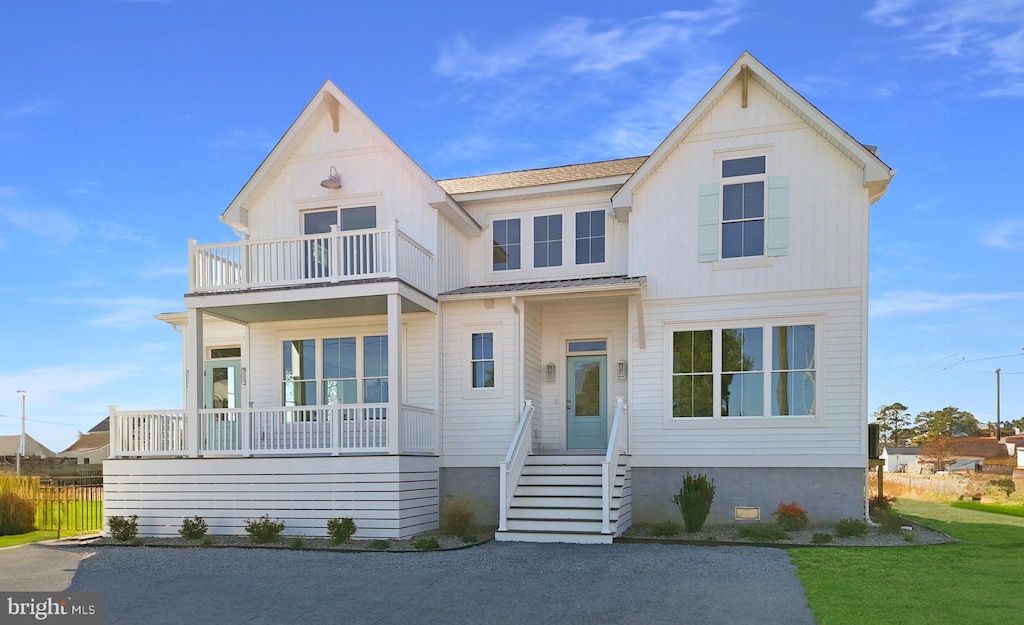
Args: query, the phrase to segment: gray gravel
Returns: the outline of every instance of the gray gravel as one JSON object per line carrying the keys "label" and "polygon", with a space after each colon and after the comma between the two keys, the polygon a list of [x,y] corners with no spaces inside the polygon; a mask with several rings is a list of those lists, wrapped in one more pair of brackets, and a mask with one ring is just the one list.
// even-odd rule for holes
{"label": "gray gravel", "polygon": [[[331,553],[233,549],[168,549],[139,547],[43,548],[69,554],[95,553],[80,562],[69,591],[102,591],[104,623],[218,623],[475,624],[587,624],[690,623],[702,625],[752,623],[796,625],[815,622],[786,551],[751,547],[712,547],[627,544],[593,546],[492,543],[462,551],[395,554]],[[4,553],[0,551],[0,572],[4,572]]]}

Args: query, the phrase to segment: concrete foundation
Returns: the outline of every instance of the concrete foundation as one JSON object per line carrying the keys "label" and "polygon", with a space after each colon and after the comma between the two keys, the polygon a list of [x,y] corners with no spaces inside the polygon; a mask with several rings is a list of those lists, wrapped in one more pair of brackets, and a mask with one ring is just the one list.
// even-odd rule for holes
{"label": "concrete foundation", "polygon": [[443,524],[444,503],[449,499],[455,497],[463,497],[469,499],[475,514],[475,524],[497,526],[499,517],[499,471],[497,466],[491,467],[447,468],[443,467],[439,469],[439,487],[441,520]]}
{"label": "concrete foundation", "polygon": [[671,498],[679,492],[683,477],[688,473],[705,475],[714,481],[716,491],[708,523],[734,523],[736,506],[759,508],[761,522],[773,522],[772,513],[780,502],[796,502],[808,511],[808,516],[812,524],[835,522],[844,518],[864,519],[864,468],[647,468],[634,466],[632,470],[632,518],[634,523],[674,520],[681,523],[681,513]]}

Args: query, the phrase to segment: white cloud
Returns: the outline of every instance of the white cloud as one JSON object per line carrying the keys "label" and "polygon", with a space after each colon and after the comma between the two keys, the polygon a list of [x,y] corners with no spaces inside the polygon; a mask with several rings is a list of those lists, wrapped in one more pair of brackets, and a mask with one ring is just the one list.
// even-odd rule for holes
{"label": "white cloud", "polygon": [[739,20],[741,2],[734,0],[719,0],[708,9],[693,11],[670,11],[620,24],[601,23],[586,17],[563,17],[547,28],[493,46],[486,50],[478,48],[462,35],[442,44],[442,51],[433,69],[438,75],[463,80],[487,80],[522,70],[554,66],[567,73],[604,73],[645,59],[667,48],[678,48],[696,39],[719,34]]}
{"label": "white cloud", "polygon": [[980,236],[979,242],[982,246],[1006,249],[1024,247],[1024,220],[1007,220],[998,223],[990,228]]}
{"label": "white cloud", "polygon": [[1024,299],[1024,292],[980,293],[935,293],[919,291],[888,292],[871,299],[870,312],[873,317],[881,317],[898,314],[903,315],[945,311],[993,303],[1014,301]]}
{"label": "white cloud", "polygon": [[3,112],[2,119],[9,120],[25,117],[35,117],[47,115],[55,109],[56,102],[52,100],[40,100]]}
{"label": "white cloud", "polygon": [[155,242],[155,237],[150,235],[129,226],[112,222],[100,221],[88,225],[88,234],[96,239],[111,241],[123,241],[133,243],[142,243],[146,244]]}
{"label": "white cloud", "polygon": [[909,23],[910,19],[900,13],[910,8],[915,4],[915,0],[877,0],[874,6],[863,15],[869,21],[879,26],[892,27],[904,26]]}
{"label": "white cloud", "polygon": [[77,237],[81,229],[81,224],[76,219],[62,211],[54,209],[38,208],[20,208],[0,206],[0,221],[5,221],[12,227],[58,243],[68,243]]}

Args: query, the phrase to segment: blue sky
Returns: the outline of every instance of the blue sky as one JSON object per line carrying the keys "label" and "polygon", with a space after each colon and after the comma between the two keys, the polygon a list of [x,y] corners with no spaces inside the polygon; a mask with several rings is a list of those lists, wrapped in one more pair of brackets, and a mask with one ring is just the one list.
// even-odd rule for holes
{"label": "blue sky", "polygon": [[985,420],[995,418],[995,367],[1003,368],[1002,417],[1024,416],[1024,282],[1024,213],[1021,209],[1021,157],[1011,148],[1024,140],[1024,1],[879,0],[872,2],[513,2],[386,3],[95,0],[8,3],[0,26],[0,149],[0,435],[19,432],[20,389],[28,390],[29,433],[57,451],[105,416],[108,403],[127,408],[169,408],[181,406],[180,339],[152,314],[183,308],[187,238],[213,243],[235,238],[217,218],[325,79],[330,78],[431,175],[441,178],[648,154],[746,48],[861,142],[881,145],[883,160],[899,171],[886,197],[872,208],[870,379],[869,407],[901,400],[915,413],[954,404]]}

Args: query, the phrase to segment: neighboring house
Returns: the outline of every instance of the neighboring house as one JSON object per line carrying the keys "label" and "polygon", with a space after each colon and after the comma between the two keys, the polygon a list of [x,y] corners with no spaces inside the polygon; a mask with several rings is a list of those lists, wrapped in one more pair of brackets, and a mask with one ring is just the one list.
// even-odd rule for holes
{"label": "neighboring house", "polygon": [[951,472],[962,471],[978,471],[982,470],[985,459],[980,457],[965,457],[957,457],[951,460],[951,462],[945,466],[945,471]]}
{"label": "neighboring house", "polygon": [[917,463],[920,455],[920,447],[906,447],[886,446],[880,455],[880,459],[884,461],[884,470],[888,472],[894,472],[905,471],[910,464]]}
{"label": "neighboring house", "polygon": [[[49,458],[56,457],[55,453],[34,439],[26,433],[25,438],[25,449],[22,457],[28,457]],[[0,436],[0,457],[15,458],[21,441],[21,434],[17,435],[8,435]]]}
{"label": "neighboring house", "polygon": [[1007,436],[1000,441],[1005,447],[1008,455],[1015,456],[1018,450],[1024,447],[1024,435],[1016,434],[1015,435]]}
{"label": "neighboring house", "polygon": [[436,527],[449,497],[469,497],[480,521],[499,523],[498,539],[607,542],[635,521],[679,520],[672,498],[687,472],[708,474],[717,485],[711,520],[728,521],[757,507],[765,519],[780,501],[797,501],[819,522],[863,516],[867,444],[868,207],[885,193],[893,174],[875,148],[859,143],[750,55],[745,52],[650,156],[434,181],[331,82],[325,83],[220,217],[241,239],[219,244],[189,243],[189,283],[184,312],[159,315],[183,334],[185,408],[111,412],[112,458],[105,463],[105,515],[138,514],[142,533],[174,535],[183,517],[199,514],[215,532],[242,533],[245,520],[267,513],[286,522],[288,532],[323,535],[327,518],[352,516],[362,537],[403,537]]}
{"label": "neighboring house", "polygon": [[109,416],[95,426],[87,433],[79,433],[78,440],[58,455],[62,457],[76,459],[78,464],[101,464],[110,454]]}

